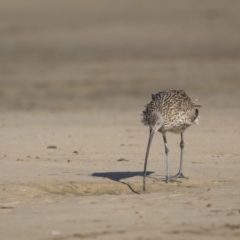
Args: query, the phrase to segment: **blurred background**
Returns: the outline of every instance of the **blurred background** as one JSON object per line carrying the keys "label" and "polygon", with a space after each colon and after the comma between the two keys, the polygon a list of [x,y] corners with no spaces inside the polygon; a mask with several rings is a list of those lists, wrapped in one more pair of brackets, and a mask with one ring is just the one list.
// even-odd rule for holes
{"label": "blurred background", "polygon": [[171,1],[163,0],[159,1],[155,0],[146,1],[136,0],[129,1],[125,0],[118,1],[108,0],[85,0],[81,1],[71,0],[43,0],[39,1],[25,0],[2,0],[0,4],[0,111],[33,111],[37,110],[62,111],[75,111],[99,109],[142,110],[144,105],[150,101],[150,95],[162,90],[173,89],[184,89],[192,98],[199,98],[199,103],[208,108],[240,108],[240,0],[177,0]]}

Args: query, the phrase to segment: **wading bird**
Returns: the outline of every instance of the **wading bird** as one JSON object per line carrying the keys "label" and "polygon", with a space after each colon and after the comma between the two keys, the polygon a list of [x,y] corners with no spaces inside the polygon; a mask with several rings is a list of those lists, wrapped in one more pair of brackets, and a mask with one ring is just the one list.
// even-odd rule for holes
{"label": "wading bird", "polygon": [[180,165],[179,172],[172,178],[185,178],[182,172],[183,152],[184,144],[183,135],[184,131],[190,126],[194,123],[198,123],[198,116],[199,110],[197,109],[201,106],[192,101],[183,90],[172,90],[168,91],[162,91],[156,94],[153,94],[151,102],[145,106],[145,110],[142,114],[142,124],[149,126],[150,131],[149,136],[145,159],[143,181],[143,189],[145,192],[145,181],[147,164],[149,152],[151,144],[154,134],[158,131],[162,133],[165,148],[166,160],[166,178],[165,180],[167,184],[170,179],[169,173],[168,158],[168,154],[169,150],[167,144],[166,133],[169,132],[180,134],[181,138],[180,145],[181,150],[180,159]]}

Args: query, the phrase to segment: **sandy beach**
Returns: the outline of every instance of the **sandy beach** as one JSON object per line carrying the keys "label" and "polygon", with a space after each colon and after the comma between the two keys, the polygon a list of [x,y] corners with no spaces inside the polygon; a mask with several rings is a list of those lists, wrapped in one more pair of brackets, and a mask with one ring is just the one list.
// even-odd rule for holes
{"label": "sandy beach", "polygon": [[[67,1],[49,1],[12,0],[0,2],[0,111],[0,143],[0,240],[64,240],[87,239],[190,239],[239,239],[240,235],[240,93],[240,44],[239,39],[240,5],[238,1],[175,1],[171,4],[167,1]],[[142,175],[149,130],[142,124],[140,115],[146,104],[150,102],[151,94],[168,89],[183,89],[193,99],[203,106],[200,110],[200,124],[191,126],[184,134],[185,144],[183,170],[188,179],[182,179],[166,184],[163,180],[166,172],[164,147],[161,134],[155,134],[149,158],[146,182],[147,192],[142,191]],[[168,133],[167,137],[169,147],[170,175],[176,174],[179,168],[180,150],[180,136]]]}

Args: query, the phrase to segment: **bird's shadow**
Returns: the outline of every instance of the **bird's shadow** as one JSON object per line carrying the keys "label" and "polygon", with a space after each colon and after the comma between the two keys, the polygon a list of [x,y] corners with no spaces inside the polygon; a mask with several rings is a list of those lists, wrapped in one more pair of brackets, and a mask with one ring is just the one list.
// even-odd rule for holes
{"label": "bird's shadow", "polygon": [[[139,192],[135,191],[130,184],[122,181],[120,180],[124,179],[129,178],[137,176],[143,176],[143,172],[96,172],[91,174],[93,175],[91,176],[98,177],[107,178],[114,181],[119,182],[123,184],[128,186],[133,193],[139,194]],[[152,171],[147,171],[146,174],[147,177],[149,175],[155,172]]]}

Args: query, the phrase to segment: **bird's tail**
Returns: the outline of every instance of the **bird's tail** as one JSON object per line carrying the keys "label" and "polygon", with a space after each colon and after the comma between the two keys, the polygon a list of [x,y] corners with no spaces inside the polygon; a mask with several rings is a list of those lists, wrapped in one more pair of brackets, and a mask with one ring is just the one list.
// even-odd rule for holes
{"label": "bird's tail", "polygon": [[199,107],[203,107],[201,105],[194,103],[194,107],[198,108]]}

